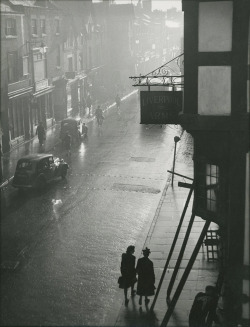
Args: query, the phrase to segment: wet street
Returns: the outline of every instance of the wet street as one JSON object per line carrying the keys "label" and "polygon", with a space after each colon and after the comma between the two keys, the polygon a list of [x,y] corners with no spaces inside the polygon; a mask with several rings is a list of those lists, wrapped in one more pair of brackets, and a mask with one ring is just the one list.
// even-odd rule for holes
{"label": "wet street", "polygon": [[[118,282],[121,254],[131,244],[138,245],[136,254],[138,258],[158,204],[167,179],[167,170],[172,168],[174,136],[181,133],[173,125],[162,128],[158,125],[143,126],[139,124],[139,104],[136,97],[123,102],[121,118],[112,108],[106,115],[101,130],[94,121],[89,124],[89,137],[78,147],[73,147],[71,157],[68,161],[70,168],[66,180],[58,180],[47,186],[42,194],[32,191],[19,193],[15,190],[7,192],[7,207],[1,222],[1,249],[2,261],[13,266],[17,265],[17,269],[4,269],[1,273],[1,326],[28,326],[47,325],[52,326],[113,325],[117,314],[123,300],[123,291],[118,288]],[[53,212],[52,199],[61,199],[62,204],[57,217]],[[54,155],[62,156],[60,146],[53,150]]]}

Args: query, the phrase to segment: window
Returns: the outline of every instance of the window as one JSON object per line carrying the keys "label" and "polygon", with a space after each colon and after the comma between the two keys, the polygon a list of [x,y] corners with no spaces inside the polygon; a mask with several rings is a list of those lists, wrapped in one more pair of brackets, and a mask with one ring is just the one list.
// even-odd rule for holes
{"label": "window", "polygon": [[59,67],[60,67],[61,63],[60,56],[60,44],[59,46],[58,44],[57,48],[56,52],[57,50],[56,59],[56,66]]}
{"label": "window", "polygon": [[217,195],[219,186],[218,181],[219,183],[219,170],[218,166],[207,164],[206,167],[206,188],[207,210],[214,212],[216,212],[217,208]]}
{"label": "window", "polygon": [[7,18],[6,21],[5,32],[6,36],[15,36],[17,35],[16,24],[16,19],[12,18]]}
{"label": "window", "polygon": [[40,22],[40,26],[41,32],[42,34],[46,34],[46,23],[45,19],[41,19]]}
{"label": "window", "polygon": [[8,53],[8,79],[9,83],[18,81],[18,59],[17,52],[10,52],[12,53]]}
{"label": "window", "polygon": [[38,52],[40,53],[36,53],[32,56],[34,57],[34,61],[39,61],[43,60],[43,56],[42,53]]}
{"label": "window", "polygon": [[32,170],[32,165],[31,161],[26,161],[27,160],[23,161],[19,161],[17,167],[17,169],[21,170],[19,169],[28,170]]}
{"label": "window", "polygon": [[213,164],[207,163],[203,161],[197,161],[196,166],[196,178],[195,197],[195,201],[196,205],[195,206],[199,215],[204,218],[212,218],[217,217],[218,218],[221,213],[221,205],[220,201],[221,197],[221,176],[218,166]]}
{"label": "window", "polygon": [[23,58],[23,76],[25,76],[29,74],[28,63],[28,56],[24,57]]}
{"label": "window", "polygon": [[59,34],[60,32],[60,23],[59,19],[55,19],[55,30],[56,34]]}
{"label": "window", "polygon": [[37,20],[35,19],[31,19],[31,32],[33,35],[37,35]]}

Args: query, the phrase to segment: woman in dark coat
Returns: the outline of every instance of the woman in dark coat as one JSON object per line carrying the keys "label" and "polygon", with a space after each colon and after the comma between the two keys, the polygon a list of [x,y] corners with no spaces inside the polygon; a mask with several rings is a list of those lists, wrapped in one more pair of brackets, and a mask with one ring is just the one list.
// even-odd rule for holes
{"label": "woman in dark coat", "polygon": [[145,304],[147,305],[149,302],[148,296],[150,296],[154,295],[155,288],[154,284],[155,282],[155,277],[153,263],[149,258],[148,258],[151,250],[146,247],[146,249],[142,251],[144,257],[139,259],[138,260],[137,264],[136,271],[138,275],[137,294],[140,295],[139,303],[141,306],[142,302],[142,296],[145,296]]}
{"label": "woman in dark coat", "polygon": [[135,257],[133,254],[135,251],[135,247],[131,245],[127,247],[126,253],[122,253],[121,268],[121,272],[123,279],[123,283],[125,299],[125,304],[127,305],[129,301],[127,295],[127,291],[131,286],[131,296],[134,296],[136,292],[134,290],[134,285],[136,281],[135,259]]}

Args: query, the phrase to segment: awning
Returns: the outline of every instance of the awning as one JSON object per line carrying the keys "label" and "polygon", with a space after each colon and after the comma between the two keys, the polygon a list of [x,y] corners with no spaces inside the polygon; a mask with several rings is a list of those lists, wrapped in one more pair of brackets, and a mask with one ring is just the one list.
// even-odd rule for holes
{"label": "awning", "polygon": [[9,92],[8,95],[9,99],[11,99],[24,96],[27,95],[27,94],[32,92],[33,88],[34,87],[27,87],[29,88],[22,89],[16,90],[18,91]]}
{"label": "awning", "polygon": [[45,88],[41,90],[40,90],[32,95],[35,97],[38,97],[45,94],[52,92],[55,87],[56,86],[50,86]]}

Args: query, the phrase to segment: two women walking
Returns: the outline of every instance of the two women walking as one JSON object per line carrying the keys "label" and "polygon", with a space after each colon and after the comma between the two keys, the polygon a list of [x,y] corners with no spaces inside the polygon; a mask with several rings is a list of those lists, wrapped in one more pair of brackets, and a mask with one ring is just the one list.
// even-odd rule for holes
{"label": "two women walking", "polygon": [[[145,305],[148,305],[149,301],[148,296],[154,295],[155,286],[154,285],[155,281],[155,277],[153,263],[149,258],[150,250],[146,247],[142,252],[144,257],[139,259],[135,268],[135,257],[133,254],[135,251],[135,247],[130,245],[127,249],[126,253],[122,253],[121,270],[122,277],[118,279],[119,287],[124,289],[125,305],[127,305],[129,301],[127,296],[128,290],[131,286],[131,294],[132,298],[136,294],[140,296],[139,301],[139,305],[142,305],[142,297],[145,296]],[[138,275],[137,291],[134,290],[134,285],[137,280],[136,275]]]}

